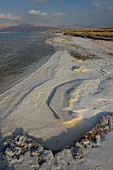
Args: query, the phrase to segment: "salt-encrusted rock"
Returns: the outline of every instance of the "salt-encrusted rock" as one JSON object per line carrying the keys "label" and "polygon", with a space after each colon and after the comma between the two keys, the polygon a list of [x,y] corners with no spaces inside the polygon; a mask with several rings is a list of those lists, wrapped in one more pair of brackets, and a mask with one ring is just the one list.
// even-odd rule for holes
{"label": "salt-encrusted rock", "polygon": [[105,125],[108,125],[108,118],[104,116],[102,116],[102,118],[105,123]]}
{"label": "salt-encrusted rock", "polygon": [[101,127],[102,126],[98,123],[95,128],[96,132],[97,133]]}
{"label": "salt-encrusted rock", "polygon": [[104,141],[105,135],[104,130],[104,126],[102,129],[102,127],[98,129],[98,133],[100,136],[102,141],[103,139]]}
{"label": "salt-encrusted rock", "polygon": [[36,149],[39,153],[43,153],[44,149],[39,143],[37,144],[36,145]]}
{"label": "salt-encrusted rock", "polygon": [[[78,150],[78,148],[75,144],[75,147],[71,147],[70,150],[73,157],[75,157],[76,154]],[[83,146],[82,145],[82,147],[83,147]]]}
{"label": "salt-encrusted rock", "polygon": [[12,139],[7,139],[3,144],[4,147],[6,147],[12,143]]}
{"label": "salt-encrusted rock", "polygon": [[83,151],[79,152],[78,151],[75,157],[75,159],[79,159],[83,158],[84,154],[83,155]]}
{"label": "salt-encrusted rock", "polygon": [[67,170],[72,168],[70,167],[74,167],[76,165],[75,162],[74,158],[72,157],[71,150],[69,149],[65,149],[55,155],[56,159],[57,159],[58,163],[62,170],[63,168],[66,169],[67,167]]}
{"label": "salt-encrusted rock", "polygon": [[30,144],[29,142],[27,146],[28,150],[34,149],[32,148],[35,148],[36,144],[31,142]]}
{"label": "salt-encrusted rock", "polygon": [[92,141],[90,144],[85,147],[88,149],[92,148]]}
{"label": "salt-encrusted rock", "polygon": [[105,126],[104,128],[104,132],[107,134],[109,131],[109,126]]}
{"label": "salt-encrusted rock", "polygon": [[[60,170],[63,169],[63,166],[61,164],[59,164],[56,159],[52,160],[49,164],[46,162],[41,165],[41,164],[38,170]],[[64,168],[66,168],[64,167]],[[65,170],[66,170],[66,169]]]}
{"label": "salt-encrusted rock", "polygon": [[91,143],[93,139],[94,141],[94,135],[92,131],[89,131],[87,134],[87,138]]}
{"label": "salt-encrusted rock", "polygon": [[92,142],[92,148],[98,147],[96,146],[98,145],[94,142]]}
{"label": "salt-encrusted rock", "polygon": [[32,157],[36,157],[34,156],[39,157],[40,155],[41,154],[37,151],[31,151],[30,154]]}
{"label": "salt-encrusted rock", "polygon": [[17,157],[18,156],[24,153],[24,149],[22,148],[17,147],[14,149],[14,153]]}
{"label": "salt-encrusted rock", "polygon": [[103,127],[106,125],[105,118],[104,121],[102,117],[99,121],[100,126]]}
{"label": "salt-encrusted rock", "polygon": [[39,164],[41,164],[45,162],[50,163],[53,158],[54,160],[54,157],[52,151],[48,150],[44,150],[42,154],[39,156],[38,160]]}
{"label": "salt-encrusted rock", "polygon": [[17,145],[20,146],[24,146],[25,142],[26,142],[27,138],[26,136],[18,136],[15,140]]}
{"label": "salt-encrusted rock", "polygon": [[95,135],[95,137],[97,146],[100,146],[101,138],[99,134]]}
{"label": "salt-encrusted rock", "polygon": [[81,148],[83,148],[83,145],[81,143],[77,142],[76,142],[75,146]]}
{"label": "salt-encrusted rock", "polygon": [[76,163],[79,163],[77,164],[82,163],[86,160],[85,159],[84,156],[83,158],[79,159],[76,159]]}
{"label": "salt-encrusted rock", "polygon": [[85,146],[90,144],[90,141],[87,139],[82,139],[80,142],[81,144]]}
{"label": "salt-encrusted rock", "polygon": [[110,132],[112,128],[112,117],[111,114],[108,118],[108,122],[109,130]]}
{"label": "salt-encrusted rock", "polygon": [[14,157],[15,153],[11,150],[8,148],[7,148],[5,152],[5,154],[9,157]]}
{"label": "salt-encrusted rock", "polygon": [[31,170],[38,170],[39,168],[39,164],[35,165],[31,165]]}

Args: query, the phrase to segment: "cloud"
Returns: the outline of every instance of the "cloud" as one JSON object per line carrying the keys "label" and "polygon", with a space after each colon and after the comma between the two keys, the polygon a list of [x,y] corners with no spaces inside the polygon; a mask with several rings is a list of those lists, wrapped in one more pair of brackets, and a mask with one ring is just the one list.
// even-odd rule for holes
{"label": "cloud", "polygon": [[104,1],[104,4],[109,4],[109,1],[105,0],[107,1]]}
{"label": "cloud", "polygon": [[98,7],[103,7],[101,6],[108,7],[108,5],[112,2],[109,0],[92,0],[92,2],[93,6]]}
{"label": "cloud", "polygon": [[18,15],[14,15],[11,13],[0,13],[0,19],[4,19],[13,20],[21,20],[21,17]]}
{"label": "cloud", "polygon": [[29,16],[30,15],[39,16],[43,17],[43,19],[50,19],[54,17],[61,17],[67,15],[65,13],[59,12],[52,13],[44,12],[39,11],[41,10],[36,10],[32,9],[28,11]]}
{"label": "cloud", "polygon": [[46,12],[42,12],[39,10],[32,10],[34,9],[30,10],[29,9],[28,14],[31,15],[43,16],[47,16],[49,14]]}
{"label": "cloud", "polygon": [[109,6],[108,9],[112,11],[113,10],[113,6]]}
{"label": "cloud", "polygon": [[101,5],[100,1],[98,0],[92,0],[93,6],[98,7]]}
{"label": "cloud", "polygon": [[55,12],[57,13],[53,13],[53,16],[65,16],[67,14],[60,12]]}

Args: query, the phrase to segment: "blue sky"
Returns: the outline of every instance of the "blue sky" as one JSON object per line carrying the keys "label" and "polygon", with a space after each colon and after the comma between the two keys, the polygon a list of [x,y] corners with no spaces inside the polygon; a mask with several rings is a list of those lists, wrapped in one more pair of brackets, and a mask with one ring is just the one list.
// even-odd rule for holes
{"label": "blue sky", "polygon": [[7,23],[11,22],[22,23],[40,23],[50,25],[59,25],[88,24],[109,23],[111,23],[113,19],[113,0],[0,0],[0,23]]}

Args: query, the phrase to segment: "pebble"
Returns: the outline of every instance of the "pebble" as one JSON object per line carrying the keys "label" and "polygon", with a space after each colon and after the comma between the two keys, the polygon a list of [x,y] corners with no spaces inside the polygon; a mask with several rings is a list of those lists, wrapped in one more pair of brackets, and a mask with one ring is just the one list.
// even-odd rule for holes
{"label": "pebble", "polygon": [[90,144],[90,141],[87,139],[82,139],[80,143],[85,146]]}
{"label": "pebble", "polygon": [[97,146],[100,146],[101,138],[99,134],[98,133],[95,137]]}
{"label": "pebble", "polygon": [[112,127],[112,116],[110,116],[109,115],[108,120],[109,131],[111,131]]}

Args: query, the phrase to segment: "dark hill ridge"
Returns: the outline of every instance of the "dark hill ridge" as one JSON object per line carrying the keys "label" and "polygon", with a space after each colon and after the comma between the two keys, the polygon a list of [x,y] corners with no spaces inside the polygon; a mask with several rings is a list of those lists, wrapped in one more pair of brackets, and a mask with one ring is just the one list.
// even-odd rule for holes
{"label": "dark hill ridge", "polygon": [[0,28],[1,33],[2,31],[5,32],[3,31],[9,32],[7,31],[11,32],[15,31],[16,32],[25,32],[40,31],[46,31],[51,29],[55,29],[55,27],[39,25],[40,26],[36,25],[33,24],[34,25],[30,24],[18,24],[20,25],[11,26],[3,28]]}
{"label": "dark hill ridge", "polygon": [[13,24],[9,23],[0,23],[0,31],[3,32],[25,32],[40,31],[56,30],[75,30],[84,29],[89,28],[87,29],[96,28],[113,28],[113,23],[106,23],[102,24],[90,25],[85,24],[81,25],[80,24],[66,25],[55,26],[40,24],[35,24],[25,23],[17,24],[11,23]]}

